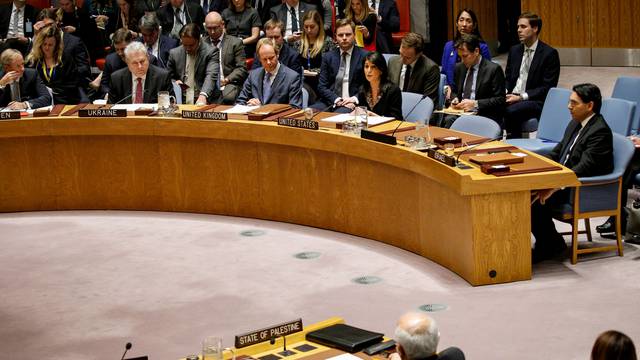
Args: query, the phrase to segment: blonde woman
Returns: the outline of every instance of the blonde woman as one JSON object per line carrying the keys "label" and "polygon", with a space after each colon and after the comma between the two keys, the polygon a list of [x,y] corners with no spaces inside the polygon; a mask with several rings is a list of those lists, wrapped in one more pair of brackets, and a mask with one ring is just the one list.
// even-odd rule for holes
{"label": "blonde woman", "polygon": [[347,19],[350,19],[356,26],[356,32],[361,32],[363,37],[364,47],[366,50],[375,51],[375,32],[377,21],[377,14],[371,11],[368,5],[368,1],[358,0],[348,0],[345,13]]}
{"label": "blonde woman", "polygon": [[52,90],[54,104],[76,104],[80,102],[80,93],[77,85],[76,70],[76,65],[71,57],[63,54],[63,44],[61,32],[55,25],[50,25],[41,29],[34,39],[33,47],[26,60],[27,64],[36,70],[44,84]]}
{"label": "blonde woman", "polygon": [[322,59],[322,54],[332,50],[337,47],[333,40],[325,34],[322,18],[319,12],[314,9],[304,14],[303,21],[303,30],[302,35],[299,41],[294,42],[293,46],[299,53],[300,62],[305,71],[305,75],[310,75],[317,76],[320,70]]}

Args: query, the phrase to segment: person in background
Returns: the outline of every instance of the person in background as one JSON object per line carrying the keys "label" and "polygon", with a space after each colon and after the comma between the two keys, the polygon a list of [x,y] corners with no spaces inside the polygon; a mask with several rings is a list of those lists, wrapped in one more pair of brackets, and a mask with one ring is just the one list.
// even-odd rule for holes
{"label": "person in background", "polygon": [[400,89],[389,80],[387,66],[385,58],[379,52],[371,52],[366,55],[363,68],[365,80],[358,93],[358,104],[365,107],[376,115],[388,117],[392,117],[399,120],[403,120],[402,109],[402,95]]}
{"label": "person in background", "polygon": [[[298,53],[290,46],[285,42],[283,34],[284,24],[280,21],[271,19],[264,25],[265,37],[271,39],[278,48],[278,61],[298,73],[299,73],[302,78],[303,69],[300,63]],[[263,64],[259,61],[253,61],[252,69],[259,68]],[[258,58],[257,53],[253,58],[257,60]]]}
{"label": "person in background", "polygon": [[99,58],[104,57],[104,44],[101,38],[95,21],[90,16],[89,12],[86,7],[78,7],[75,0],[58,0],[58,15],[60,19],[60,28],[66,33],[73,34],[80,38],[86,47],[89,53],[89,58],[92,62]]}
{"label": "person in background", "polygon": [[117,11],[115,25],[115,29],[123,28],[129,30],[132,34],[134,38],[140,37],[139,28],[139,18],[133,8],[133,0],[117,0]]}
{"label": "person in background", "polygon": [[368,0],[368,3],[371,9],[376,15],[377,19],[376,36],[376,50],[381,53],[393,53],[394,48],[393,46],[392,33],[400,30],[400,17],[396,2],[395,0]]}
{"label": "person in background", "polygon": [[34,31],[33,26],[35,22],[36,15],[36,11],[34,7],[28,4],[23,0],[15,0],[6,4],[0,5],[0,19],[4,19],[0,24],[0,38],[5,40],[0,46],[0,52],[4,49],[11,48],[19,50],[24,56],[28,51],[29,45],[34,35]]}
{"label": "person in background", "polygon": [[347,7],[345,11],[346,19],[352,21],[356,26],[355,32],[356,44],[358,43],[359,34],[361,34],[363,39],[363,46],[366,50],[373,51],[376,49],[375,39],[376,37],[377,13],[371,11],[367,2],[362,0],[349,0],[347,3]]}
{"label": "person in background", "polygon": [[167,66],[170,50],[178,46],[179,46],[179,41],[169,36],[160,33],[160,24],[158,18],[155,13],[149,13],[140,18],[139,25],[140,33],[142,36],[142,41],[147,48],[148,54],[156,57],[161,67],[166,68]]}
{"label": "person in background", "polygon": [[396,350],[397,352],[390,355],[388,360],[465,360],[464,354],[458,347],[449,347],[440,352],[437,351],[440,335],[437,324],[434,319],[423,313],[410,312],[403,315],[398,321],[395,332]]}
{"label": "person in background", "polygon": [[262,25],[259,14],[246,0],[230,0],[228,8],[224,9],[221,14],[224,21],[226,34],[234,36],[241,39],[244,45],[245,53],[247,57],[253,56],[257,42],[260,37],[260,29]]}
{"label": "person in background", "polygon": [[164,35],[170,36],[179,39],[179,33],[183,26],[189,23],[203,24],[205,15],[201,6],[197,2],[181,0],[170,0],[167,4],[160,7],[156,12],[158,18]]}
{"label": "person in background", "polygon": [[423,54],[424,41],[422,35],[415,33],[408,33],[402,40],[399,52],[401,54],[392,57],[389,61],[389,78],[395,84],[404,92],[410,92],[428,96],[436,103],[438,99],[438,89],[440,78],[440,70],[437,64],[429,58]]}
{"label": "person in background", "polygon": [[594,344],[591,353],[591,360],[637,360],[637,353],[633,341],[626,335],[618,331],[610,330],[599,335]]}
{"label": "person in background", "polygon": [[20,52],[14,49],[6,49],[0,55],[0,64],[1,68],[0,79],[0,106],[13,110],[35,109],[51,105],[51,97],[45,86],[34,69],[25,69],[23,56]]}
{"label": "person in background", "polygon": [[288,43],[291,43],[299,40],[302,30],[302,19],[307,12],[313,10],[317,10],[314,5],[296,0],[285,0],[279,5],[275,6],[270,9],[271,19],[279,21],[284,25],[282,29],[284,38]]}

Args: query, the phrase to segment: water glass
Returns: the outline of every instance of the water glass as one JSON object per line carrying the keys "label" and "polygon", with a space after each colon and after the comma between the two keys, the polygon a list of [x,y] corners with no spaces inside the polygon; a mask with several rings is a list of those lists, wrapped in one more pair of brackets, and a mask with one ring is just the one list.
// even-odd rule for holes
{"label": "water glass", "polygon": [[354,110],[355,117],[354,119],[358,125],[359,129],[367,129],[368,127],[368,109],[364,106],[357,106]]}
{"label": "water glass", "polygon": [[222,360],[223,358],[222,338],[214,336],[209,336],[204,339],[202,343],[202,360]]}
{"label": "water glass", "polygon": [[451,156],[453,156],[454,155],[455,145],[454,143],[445,143],[444,146],[444,148],[446,155]]}

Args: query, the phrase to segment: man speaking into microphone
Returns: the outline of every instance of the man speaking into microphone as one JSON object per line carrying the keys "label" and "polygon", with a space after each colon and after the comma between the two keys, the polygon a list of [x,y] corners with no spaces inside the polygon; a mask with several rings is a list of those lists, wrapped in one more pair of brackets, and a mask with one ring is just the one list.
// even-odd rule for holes
{"label": "man speaking into microphone", "polygon": [[133,41],[124,50],[127,67],[116,71],[111,75],[110,91],[108,99],[109,103],[131,103],[135,104],[150,103],[157,103],[158,92],[163,91],[168,91],[172,96],[174,95],[173,88],[171,81],[170,73],[166,70],[149,63],[149,56],[146,48],[142,43]]}

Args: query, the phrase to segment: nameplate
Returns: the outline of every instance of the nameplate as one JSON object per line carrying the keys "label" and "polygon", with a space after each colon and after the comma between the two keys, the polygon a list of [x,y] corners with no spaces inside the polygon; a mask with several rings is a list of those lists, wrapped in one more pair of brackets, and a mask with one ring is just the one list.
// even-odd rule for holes
{"label": "nameplate", "polygon": [[77,111],[79,117],[95,117],[116,118],[127,117],[127,113],[126,109],[81,109]]}
{"label": "nameplate", "polygon": [[283,117],[278,119],[278,125],[305,129],[314,130],[319,130],[319,124],[317,121],[311,120],[302,119],[290,118]]}
{"label": "nameplate", "polygon": [[430,148],[427,152],[428,156],[433,159],[445,164],[449,166],[456,166],[456,160],[454,156],[450,156],[443,153]]}
{"label": "nameplate", "polygon": [[393,136],[379,133],[363,129],[361,131],[361,138],[374,141],[383,143],[391,145],[396,145],[397,143],[397,139]]}
{"label": "nameplate", "polygon": [[235,336],[235,348],[241,348],[256,344],[261,342],[268,341],[275,337],[285,336],[286,335],[299,332],[303,330],[303,326],[301,318],[293,321],[288,322],[262,329]]}
{"label": "nameplate", "polygon": [[9,111],[7,112],[0,112],[0,120],[18,119],[22,118],[21,117],[20,111]]}
{"label": "nameplate", "polygon": [[197,111],[192,111],[182,110],[182,118],[189,119],[212,120],[220,120],[224,121],[228,120],[228,114],[221,112]]}

